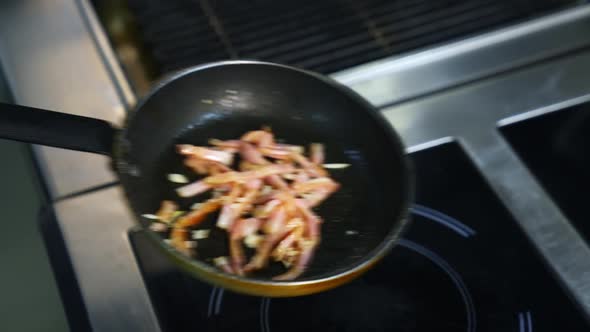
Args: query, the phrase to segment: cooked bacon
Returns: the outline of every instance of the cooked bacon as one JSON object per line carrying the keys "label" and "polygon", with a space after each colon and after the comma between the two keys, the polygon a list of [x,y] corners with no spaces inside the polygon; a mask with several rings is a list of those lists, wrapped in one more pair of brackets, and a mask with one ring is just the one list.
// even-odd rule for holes
{"label": "cooked bacon", "polygon": [[309,176],[306,172],[301,171],[297,173],[293,181],[293,185],[304,183],[304,182],[309,181]]}
{"label": "cooked bacon", "polygon": [[277,276],[273,277],[273,280],[282,281],[291,280],[296,278],[300,276],[304,272],[312,258],[316,244],[312,241],[304,241],[299,241],[301,247],[299,256],[296,261],[292,268],[285,273]]}
{"label": "cooked bacon", "polygon": [[263,130],[258,130],[256,131],[252,131],[245,134],[241,138],[241,140],[247,142],[255,144],[260,147],[264,147],[269,146],[274,144],[274,139],[273,134],[267,131]]}
{"label": "cooked bacon", "polygon": [[281,230],[285,223],[286,216],[286,212],[284,207],[279,207],[274,209],[266,222],[263,227],[263,231],[268,234],[276,233]]}
{"label": "cooked bacon", "polygon": [[284,229],[280,232],[266,235],[262,243],[260,244],[256,253],[248,264],[243,268],[246,273],[261,269],[266,266],[270,257],[272,250],[280,240],[288,234],[288,230]]}
{"label": "cooked bacon", "polygon": [[308,181],[293,183],[293,190],[297,193],[304,193],[316,190],[328,190],[334,188],[338,184],[331,179],[326,177],[321,177],[319,178],[315,178]]}
{"label": "cooked bacon", "polygon": [[241,144],[239,151],[242,158],[246,161],[253,164],[260,165],[264,165],[269,164],[269,161],[264,158],[260,151],[255,148],[252,144],[245,142]]}
{"label": "cooked bacon", "polygon": [[315,207],[317,206],[326,199],[335,191],[339,188],[339,185],[336,185],[336,186],[329,190],[317,190],[313,192],[306,195],[305,195],[304,199],[306,203],[307,206],[311,207]]}
{"label": "cooked bacon", "polygon": [[161,205],[159,209],[156,213],[156,215],[161,221],[165,222],[169,222],[173,219],[174,214],[178,209],[178,205],[172,201],[166,200],[165,200],[161,202]]}
{"label": "cooked bacon", "polygon": [[198,174],[207,174],[208,172],[207,162],[204,160],[190,156],[184,160],[184,165],[190,168],[196,172]]}
{"label": "cooked bacon", "polygon": [[219,173],[231,171],[232,169],[225,165],[219,162],[204,160],[193,156],[189,156],[184,160],[184,165],[194,170],[198,174],[210,174],[214,175]]}
{"label": "cooked bacon", "polygon": [[[272,256],[278,261],[283,261],[286,257],[293,246],[303,235],[304,229],[304,225],[300,218],[296,218],[288,222],[295,225],[292,231],[282,240],[279,243],[273,251]],[[287,228],[291,228],[288,225]]]}
{"label": "cooked bacon", "polygon": [[232,262],[231,266],[234,271],[239,275],[243,275],[243,266],[245,262],[245,258],[241,241],[247,236],[253,234],[257,232],[261,225],[261,220],[254,218],[247,219],[239,219],[233,226],[230,232],[230,254]]}
{"label": "cooked bacon", "polygon": [[277,143],[273,145],[272,144],[271,148],[276,149],[287,150],[294,153],[303,154],[304,152],[304,148],[301,146],[296,145],[284,144]]}
{"label": "cooked bacon", "polygon": [[224,141],[216,139],[210,139],[208,143],[218,148],[228,152],[233,152],[231,153],[237,152],[241,144],[241,140],[230,140]]}
{"label": "cooked bacon", "polygon": [[206,183],[214,185],[217,184],[221,184],[231,182],[245,182],[252,179],[263,178],[271,175],[278,174],[288,173],[293,171],[294,167],[290,165],[273,164],[271,165],[262,167],[258,169],[244,172],[238,172],[234,171],[210,176],[202,180]]}
{"label": "cooked bacon", "polygon": [[[194,254],[197,243],[188,239],[192,229],[214,212],[220,210],[216,223],[217,227],[227,230],[229,241],[229,257],[216,257],[213,263],[221,270],[227,273],[242,275],[264,268],[271,259],[284,264],[289,269],[273,280],[291,280],[301,275],[309,264],[320,241],[320,227],[323,220],[311,210],[338,190],[340,185],[331,178],[323,166],[325,157],[324,146],[319,143],[310,144],[307,157],[302,146],[276,143],[270,128],[245,133],[239,140],[224,140],[212,139],[208,142],[214,147],[204,147],[185,144],[176,145],[178,152],[185,156],[184,164],[196,173],[206,175],[204,178],[176,189],[180,197],[192,197],[211,190],[213,198],[201,204],[194,205],[193,210],[175,221],[170,234],[171,243],[178,251],[190,255]],[[176,214],[177,205],[170,201],[164,201],[157,213],[158,219],[170,222]],[[244,250],[244,244],[257,250],[248,263]],[[239,156],[238,163],[232,168],[235,154]]]}
{"label": "cooked bacon", "polygon": [[239,204],[226,204],[222,208],[216,223],[216,226],[223,229],[230,229],[234,222],[237,217],[238,213]]}
{"label": "cooked bacon", "polygon": [[263,205],[259,205],[254,211],[255,215],[255,217],[260,218],[267,218],[273,211],[276,208],[282,203],[280,200],[276,199],[267,202]]}
{"label": "cooked bacon", "polygon": [[238,169],[241,171],[249,171],[258,169],[264,166],[256,164],[243,160],[239,163],[239,165]]}
{"label": "cooked bacon", "polygon": [[213,261],[214,265],[226,273],[231,274],[235,273],[234,272],[230,265],[229,260],[228,261],[227,257],[217,257],[213,259]]}
{"label": "cooked bacon", "polygon": [[327,172],[323,169],[321,165],[314,164],[302,155],[300,154],[295,153],[293,154],[292,155],[292,159],[297,163],[303,167],[309,174],[315,177],[323,177],[327,176]]}
{"label": "cooked bacon", "polygon": [[226,165],[230,165],[233,160],[233,154],[230,152],[218,150],[185,144],[177,145],[177,147],[180,154],[191,156],[200,159],[209,161],[218,162]]}
{"label": "cooked bacon", "polygon": [[199,209],[192,211],[179,219],[174,225],[171,234],[171,243],[177,250],[191,256],[192,250],[187,245],[186,243],[189,237],[189,232],[188,227],[195,226],[204,221],[207,216],[219,209],[220,204],[220,200],[209,200],[201,205]]}
{"label": "cooked bacon", "polygon": [[[249,143],[243,143],[240,149],[240,153],[245,162],[256,165],[266,165],[270,162],[264,158],[262,154]],[[283,190],[287,190],[289,187],[287,183],[279,176],[276,174],[270,175],[264,178],[265,182],[279,189]],[[244,165],[244,169],[248,167],[248,165]]]}
{"label": "cooked bacon", "polygon": [[221,205],[220,200],[216,199],[212,199],[203,203],[198,209],[194,210],[180,218],[174,225],[175,228],[185,228],[191,226],[195,226],[204,220],[206,216],[218,210]]}
{"label": "cooked bacon", "polygon": [[310,146],[310,161],[315,164],[318,165],[322,165],[324,162],[325,157],[324,154],[324,145],[319,143],[312,143]]}
{"label": "cooked bacon", "polygon": [[217,222],[217,227],[230,230],[235,220],[251,209],[254,201],[262,184],[261,180],[257,179],[253,179],[248,181],[244,187],[245,191],[243,195],[240,197],[241,188],[236,184],[229,195],[223,198],[224,203],[225,202]]}
{"label": "cooked bacon", "polygon": [[304,182],[295,182],[292,187],[294,193],[299,194],[303,196],[306,202],[308,207],[314,207],[320,204],[324,200],[329,197],[332,193],[338,190],[340,185],[332,180],[323,176],[322,178],[317,178]]}
{"label": "cooked bacon", "polygon": [[296,204],[297,208],[300,212],[302,214],[303,218],[306,223],[306,237],[314,241],[319,241],[319,226],[322,222],[321,218],[311,211],[303,200],[296,200]]}
{"label": "cooked bacon", "polygon": [[289,190],[289,185],[279,176],[275,174],[276,175],[271,175],[264,178],[265,182],[274,187],[280,190]]}
{"label": "cooked bacon", "polygon": [[197,195],[205,192],[213,188],[212,187],[211,185],[206,183],[202,180],[199,180],[184,186],[180,187],[176,189],[177,194],[182,197],[189,197]]}

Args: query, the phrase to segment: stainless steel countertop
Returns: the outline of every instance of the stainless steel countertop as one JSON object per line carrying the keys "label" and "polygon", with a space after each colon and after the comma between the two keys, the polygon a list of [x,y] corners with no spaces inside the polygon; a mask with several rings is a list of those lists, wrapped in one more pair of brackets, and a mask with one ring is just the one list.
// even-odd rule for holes
{"label": "stainless steel countertop", "polygon": [[[128,105],[134,103],[134,97],[119,67],[93,14],[85,15],[86,1],[58,0],[46,1],[24,0],[24,1],[0,1],[0,63],[15,101],[20,104],[103,119],[118,124],[122,123]],[[114,176],[107,167],[108,159],[103,156],[54,148],[36,146],[35,151],[40,162],[51,196],[58,197],[116,180]]]}
{"label": "stainless steel countertop", "polygon": [[[128,108],[135,100],[88,2],[84,0],[24,0],[0,2],[0,60],[15,102],[20,104],[104,119],[120,125]],[[160,331],[158,323],[138,268],[126,238],[126,232],[134,223],[120,206],[107,204],[93,206],[96,211],[85,210],[86,206],[72,206],[67,213],[81,218],[74,222],[58,213],[58,221],[68,250],[72,255],[72,263],[93,331]],[[108,166],[108,159],[104,156],[46,147],[35,146],[35,151],[52,199],[114,181],[115,177]],[[103,232],[109,228],[110,236]]]}
{"label": "stainless steel countertop", "polygon": [[375,105],[381,107],[405,101],[437,91],[477,80],[487,76],[494,75],[584,47],[588,45],[588,38],[583,38],[590,30],[590,6],[576,8],[542,18],[488,33],[439,47],[365,64],[333,75],[337,80],[352,87]]}
{"label": "stainless steel countertop", "polygon": [[[497,125],[557,110],[567,105],[590,100],[590,87],[586,83],[590,73],[590,41],[582,36],[590,35],[590,7],[583,6],[481,36],[406,56],[387,59],[336,74],[335,78],[350,86],[377,105],[393,105],[383,109],[385,116],[401,134],[410,152],[454,140],[459,142],[569,292],[590,318],[590,249],[528,171],[497,131]],[[124,109],[134,101],[104,40],[104,35],[86,1],[57,0],[50,3],[32,0],[0,5],[0,58],[17,102],[33,106],[54,108],[73,113],[96,116],[119,123]],[[120,199],[120,188],[114,187],[57,202],[56,212],[94,331],[158,331],[159,327],[127,238],[127,232],[133,224],[132,216]],[[41,148],[39,153],[45,164],[45,174],[56,197],[113,180],[102,158],[80,153]]]}

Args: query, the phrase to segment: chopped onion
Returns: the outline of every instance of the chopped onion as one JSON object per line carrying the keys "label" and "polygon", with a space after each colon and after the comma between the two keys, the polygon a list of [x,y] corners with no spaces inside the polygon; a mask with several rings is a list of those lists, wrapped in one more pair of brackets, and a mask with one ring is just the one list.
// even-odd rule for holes
{"label": "chopped onion", "polygon": [[168,180],[175,183],[188,183],[189,181],[189,179],[185,176],[181,174],[177,174],[171,173],[173,174],[168,174]]}
{"label": "chopped onion", "polygon": [[180,216],[186,212],[184,211],[174,211],[169,219],[163,220],[165,219],[160,219],[161,222],[169,224],[173,222],[175,220]]}
{"label": "chopped onion", "polygon": [[220,256],[213,259],[213,263],[217,266],[222,266],[227,265],[229,264],[229,260],[228,257],[224,256]]}
{"label": "chopped onion", "polygon": [[203,204],[204,203],[199,203],[199,202],[194,204],[190,207],[191,209],[192,210],[197,210],[201,208]]}
{"label": "chopped onion", "polygon": [[168,226],[162,223],[157,222],[153,222],[155,223],[150,224],[149,228],[153,231],[158,232],[164,232],[168,230]]}
{"label": "chopped onion", "polygon": [[290,248],[284,253],[284,257],[279,261],[286,267],[284,268],[288,268],[292,266],[295,260],[300,253],[299,250],[295,250],[295,249]]}
{"label": "chopped onion", "polygon": [[331,163],[329,164],[323,164],[323,167],[327,169],[342,169],[347,168],[351,165],[350,164],[344,163]]}
{"label": "chopped onion", "polygon": [[264,185],[266,186],[263,186],[262,191],[261,189],[260,195],[265,195],[269,194],[273,191],[273,187],[268,185]]}
{"label": "chopped onion", "polygon": [[142,214],[141,216],[147,219],[158,220],[159,220],[159,217],[157,215],[151,214]]}
{"label": "chopped onion", "polygon": [[256,234],[249,234],[251,235],[247,235],[244,239],[244,244],[249,248],[257,248],[262,241],[264,237],[260,235]]}
{"label": "chopped onion", "polygon": [[194,230],[192,233],[192,238],[196,240],[203,239],[207,238],[209,236],[210,232],[210,230],[200,229],[202,230]]}

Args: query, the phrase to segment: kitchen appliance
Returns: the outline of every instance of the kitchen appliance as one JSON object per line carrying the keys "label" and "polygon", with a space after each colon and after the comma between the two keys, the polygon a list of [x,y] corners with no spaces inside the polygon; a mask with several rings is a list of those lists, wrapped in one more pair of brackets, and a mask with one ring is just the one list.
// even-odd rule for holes
{"label": "kitchen appliance", "polygon": [[[377,263],[395,244],[408,222],[408,209],[413,191],[413,177],[400,139],[393,129],[371,105],[351,90],[324,76],[278,64],[250,61],[224,61],[188,68],[159,83],[129,116],[123,128],[117,129],[102,120],[16,105],[0,103],[0,137],[42,145],[104,154],[112,158],[111,164],[125,190],[126,202],[135,213],[139,226],[144,228],[158,248],[180,267],[197,277],[223,287],[250,294],[268,296],[292,296],[309,294],[336,287],[353,279]],[[199,248],[197,258],[190,257],[165,242],[161,235],[149,229],[154,221],[141,216],[158,211],[163,200],[174,199],[182,210],[189,210],[194,200],[181,199],[175,191],[177,187],[168,180],[168,173],[186,173],[177,150],[177,144],[193,144],[205,147],[211,138],[229,140],[267,125],[275,130],[278,138],[297,145],[306,146],[316,141],[331,147],[326,152],[328,158],[351,166],[331,176],[343,187],[318,209],[319,216],[334,223],[322,227],[321,237],[316,239],[321,242],[304,274],[295,280],[275,281],[271,277],[285,272],[272,266],[248,276],[225,273],[205,260],[229,253],[223,237],[216,239],[208,251]],[[352,244],[345,233],[352,229],[360,233]]]}
{"label": "kitchen appliance", "polygon": [[[583,198],[589,194],[586,186],[578,186],[587,174],[579,152],[587,141],[582,130],[563,136],[558,128],[574,128],[566,118],[583,118],[589,106],[590,43],[586,38],[590,24],[590,7],[581,5],[453,42],[420,49],[334,73],[332,77],[354,89],[378,107],[402,136],[417,170],[417,200],[412,212],[415,222],[399,247],[377,269],[354,283],[320,295],[280,300],[241,296],[194,281],[152,252],[142,233],[132,229],[132,215],[119,201],[122,193],[105,166],[107,160],[88,155],[38,147],[34,148],[55,203],[43,219],[42,226],[73,330],[118,331],[221,330],[238,326],[247,330],[279,331],[304,326],[310,329],[364,328],[439,331],[522,331],[587,330],[590,305],[590,250],[585,236]],[[0,57],[17,103],[47,107],[118,121],[135,98],[89,3],[60,0],[57,5],[38,1],[39,15],[31,17],[31,6],[14,5],[0,9]],[[39,45],[55,45],[51,53],[36,52]],[[540,153],[535,137],[548,147]],[[63,84],[51,84],[59,77]],[[301,316],[291,314],[296,307]]]}

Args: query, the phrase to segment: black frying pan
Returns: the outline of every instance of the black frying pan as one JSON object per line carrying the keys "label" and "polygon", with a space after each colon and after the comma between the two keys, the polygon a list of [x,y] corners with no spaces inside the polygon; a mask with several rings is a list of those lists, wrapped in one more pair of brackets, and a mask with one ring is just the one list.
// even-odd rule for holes
{"label": "black frying pan", "polygon": [[[192,274],[207,281],[236,291],[265,296],[292,296],[313,293],[335,287],[355,278],[372,266],[392,248],[408,220],[408,207],[412,192],[412,177],[401,141],[392,128],[372,106],[351,90],[323,76],[276,64],[246,61],[233,61],[204,65],[180,72],[157,85],[129,116],[124,129],[114,129],[109,123],[99,120],[13,105],[0,104],[0,137],[32,143],[110,155],[128,200],[140,224],[167,256]],[[205,261],[228,247],[223,237],[199,247],[199,259],[188,258],[163,242],[160,236],[148,230],[150,222],[140,215],[156,211],[163,199],[179,200],[174,191],[174,184],[167,181],[167,173],[187,173],[173,147],[180,142],[204,146],[209,138],[231,139],[262,126],[270,126],[277,137],[289,143],[303,145],[313,142],[323,142],[327,148],[326,162],[352,164],[344,170],[334,170],[330,173],[343,187],[319,207],[318,213],[325,221],[322,226],[322,239],[312,263],[299,279],[287,282],[271,281],[269,275],[277,275],[278,266],[271,266],[268,271],[247,278],[225,274]],[[192,202],[180,201],[185,207]]]}

